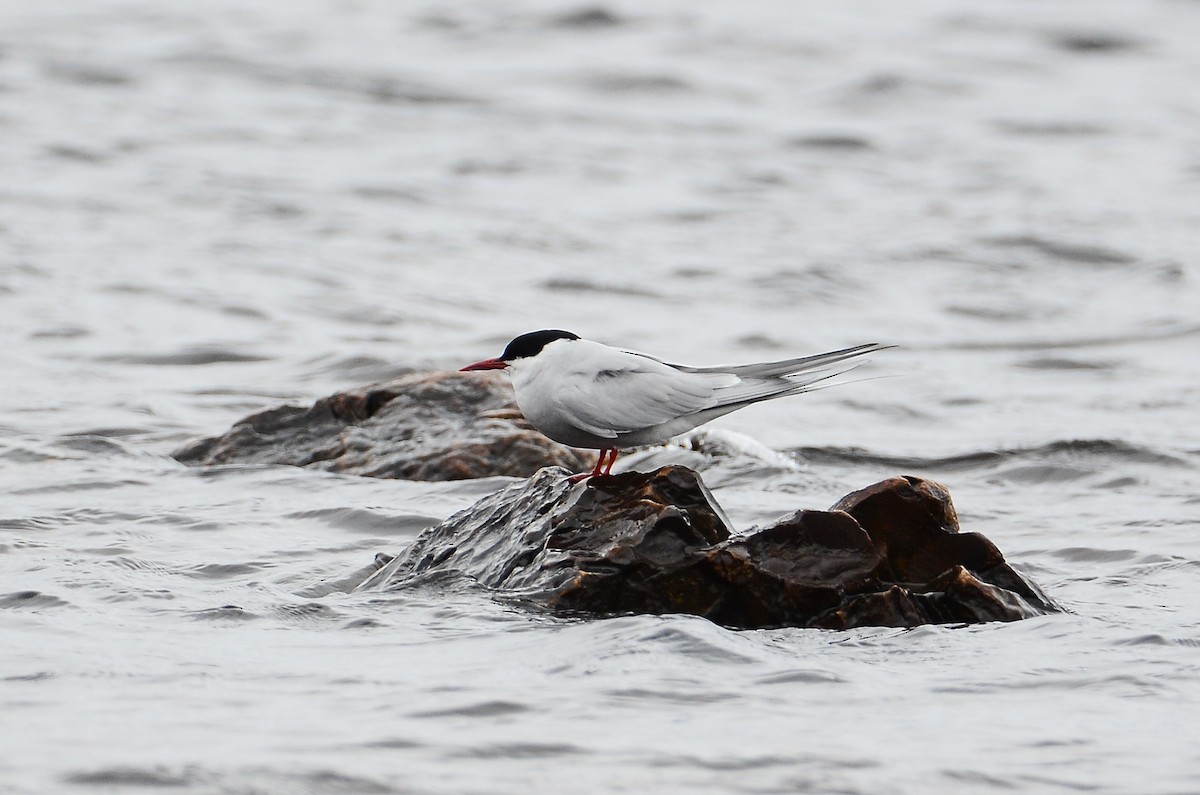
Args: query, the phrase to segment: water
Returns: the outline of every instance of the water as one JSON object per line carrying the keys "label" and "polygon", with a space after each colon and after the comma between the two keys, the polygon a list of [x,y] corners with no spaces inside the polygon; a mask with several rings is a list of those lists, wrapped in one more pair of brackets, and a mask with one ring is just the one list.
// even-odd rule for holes
{"label": "water", "polygon": [[[1200,789],[1199,493],[1200,251],[1200,5],[1184,2],[785,3],[568,6],[553,3],[211,2],[190,5],[98,0],[86,4],[4,3],[0,39],[0,319],[4,343],[0,423],[0,789],[6,792],[379,793],[615,792],[1193,792]],[[873,340],[899,344],[860,374],[888,377],[749,409],[716,423],[724,443],[765,445],[787,454],[711,483],[742,528],[904,471],[948,483],[966,529],[981,531],[1071,612],[1015,624],[897,630],[732,632],[686,616],[577,621],[525,614],[453,578],[404,593],[302,596],[314,583],[346,576],[506,481],[431,484],[375,481],[286,468],[184,469],[168,452],[259,409],[385,378],[407,367],[447,368],[493,355],[517,332],[555,326],[696,365],[796,355]]]}

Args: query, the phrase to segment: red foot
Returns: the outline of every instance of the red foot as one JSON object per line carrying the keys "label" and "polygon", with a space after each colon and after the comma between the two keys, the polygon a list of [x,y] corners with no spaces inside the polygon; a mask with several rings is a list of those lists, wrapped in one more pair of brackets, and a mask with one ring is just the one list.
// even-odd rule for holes
{"label": "red foot", "polygon": [[[619,454],[618,450],[614,448],[608,448],[601,451],[594,469],[590,472],[573,475],[568,478],[568,482],[575,483],[602,475],[606,476],[611,475],[611,469]],[[605,465],[606,458],[608,459]]]}

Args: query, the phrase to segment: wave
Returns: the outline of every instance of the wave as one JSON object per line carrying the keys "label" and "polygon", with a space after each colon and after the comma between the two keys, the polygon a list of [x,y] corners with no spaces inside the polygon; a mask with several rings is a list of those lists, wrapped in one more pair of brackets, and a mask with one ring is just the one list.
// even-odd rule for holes
{"label": "wave", "polygon": [[1075,349],[1155,342],[1186,338],[1200,335],[1200,324],[1175,323],[1163,327],[1142,330],[1132,329],[1127,332],[1088,336],[1035,339],[985,340],[969,340],[930,346],[926,350],[961,351],[1042,351],[1062,349]]}
{"label": "wave", "polygon": [[950,456],[903,456],[875,453],[861,448],[821,447],[804,447],[788,449],[788,454],[810,464],[830,464],[875,465],[884,467],[954,471],[976,471],[1017,464],[1069,464],[1080,466],[1087,464],[1136,464],[1192,468],[1194,462],[1180,456],[1119,439],[1054,440],[1038,446],[969,452]]}

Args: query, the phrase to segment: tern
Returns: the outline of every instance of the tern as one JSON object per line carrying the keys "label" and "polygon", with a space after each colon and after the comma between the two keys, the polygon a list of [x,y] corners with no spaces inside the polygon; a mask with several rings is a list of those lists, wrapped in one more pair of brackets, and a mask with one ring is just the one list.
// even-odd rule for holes
{"label": "tern", "polygon": [[694,367],[672,364],[642,353],[610,347],[563,330],[549,329],[524,333],[510,341],[500,356],[464,366],[461,371],[506,370],[510,375],[518,407],[529,423],[540,433],[566,446],[601,450],[593,471],[572,477],[572,481],[610,474],[621,448],[659,444],[731,412],[762,401],[814,390],[818,383],[851,370],[836,365],[892,346],[873,343],[787,360],[728,366]]}

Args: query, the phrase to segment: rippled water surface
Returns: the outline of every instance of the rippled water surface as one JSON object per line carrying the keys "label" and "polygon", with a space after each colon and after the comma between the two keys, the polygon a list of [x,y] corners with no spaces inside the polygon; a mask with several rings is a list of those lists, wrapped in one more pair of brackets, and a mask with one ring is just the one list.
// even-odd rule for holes
{"label": "rippled water surface", "polygon": [[[642,4],[298,2],[4,3],[0,39],[0,358],[0,791],[17,793],[1044,792],[1200,792],[1200,435],[1200,4],[1179,0]],[[313,585],[348,575],[507,481],[427,484],[354,478],[290,468],[184,469],[168,453],[266,406],[309,400],[412,368],[446,368],[493,355],[517,332],[553,326],[697,365],[797,355],[874,340],[900,345],[859,373],[877,379],[744,410],[716,423],[719,443],[778,450],[758,466],[715,473],[710,485],[741,528],[801,507],[826,507],[848,491],[897,473],[924,474],[950,486],[965,529],[983,532],[1070,612],[1015,624],[897,630],[732,632],[688,616],[566,620],[524,613],[451,576],[402,593],[314,596]]]}

